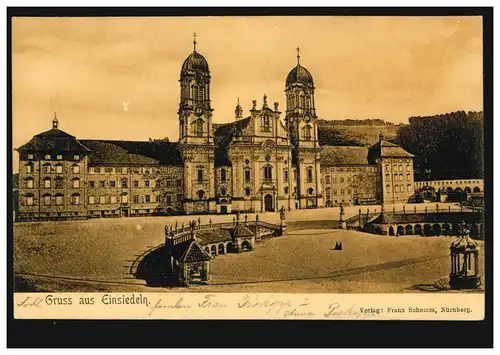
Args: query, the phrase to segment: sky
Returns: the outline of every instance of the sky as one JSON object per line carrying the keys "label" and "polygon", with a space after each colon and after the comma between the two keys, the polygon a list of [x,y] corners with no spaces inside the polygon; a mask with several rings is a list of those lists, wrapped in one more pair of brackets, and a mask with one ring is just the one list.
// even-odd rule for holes
{"label": "sky", "polygon": [[[305,17],[298,17],[98,18],[14,18],[12,24],[12,73],[13,147],[19,147],[37,134],[51,128],[53,115],[57,113],[60,129],[81,139],[147,140],[153,138],[178,139],[178,122],[177,111],[180,94],[179,79],[182,63],[193,50],[193,33],[197,34],[197,51],[207,59],[211,73],[211,98],[214,111],[213,123],[221,123],[233,121],[238,96],[246,116],[255,99],[261,107],[264,93],[268,95],[268,103],[279,102],[283,112],[285,103],[285,78],[297,63],[296,48],[300,47],[300,63],[310,71],[314,79],[316,110],[319,118],[328,120],[377,118],[396,123],[407,123],[410,116],[430,115],[461,110],[482,110],[483,99],[482,62],[482,22],[480,17]],[[18,153],[13,153],[14,172],[18,165]]]}

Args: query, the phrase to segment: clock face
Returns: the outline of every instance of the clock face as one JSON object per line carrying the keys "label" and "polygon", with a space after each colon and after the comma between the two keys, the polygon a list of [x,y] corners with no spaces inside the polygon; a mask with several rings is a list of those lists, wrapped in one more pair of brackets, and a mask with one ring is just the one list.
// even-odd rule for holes
{"label": "clock face", "polygon": [[203,108],[199,107],[198,106],[195,110],[195,114],[198,116],[201,116],[203,113]]}
{"label": "clock face", "polygon": [[304,121],[307,123],[310,122],[311,119],[309,115],[307,115],[304,117]]}

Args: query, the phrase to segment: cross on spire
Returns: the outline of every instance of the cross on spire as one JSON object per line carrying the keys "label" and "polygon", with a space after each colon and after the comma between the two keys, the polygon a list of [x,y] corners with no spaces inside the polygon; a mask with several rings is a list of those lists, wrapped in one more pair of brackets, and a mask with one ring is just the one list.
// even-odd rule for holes
{"label": "cross on spire", "polygon": [[301,48],[297,47],[297,63],[299,66],[300,62],[300,49]]}
{"label": "cross on spire", "polygon": [[193,42],[194,46],[194,51],[196,51],[196,43],[197,45],[196,38],[197,34],[195,33],[193,33],[193,38],[194,38]]}

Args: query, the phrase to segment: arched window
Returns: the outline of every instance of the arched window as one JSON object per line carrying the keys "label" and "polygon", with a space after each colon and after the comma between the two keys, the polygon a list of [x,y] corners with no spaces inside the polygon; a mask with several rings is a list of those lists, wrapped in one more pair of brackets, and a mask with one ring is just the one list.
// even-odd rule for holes
{"label": "arched window", "polygon": [[205,195],[204,191],[200,190],[197,192],[198,199],[201,200],[203,199]]}
{"label": "arched window", "polygon": [[251,180],[251,172],[250,168],[244,168],[244,179],[246,183],[250,182]]}
{"label": "arched window", "polygon": [[390,166],[388,165],[385,166],[385,170],[386,172],[390,171]]}
{"label": "arched window", "polygon": [[407,174],[407,181],[410,181],[410,174]]}
{"label": "arched window", "polygon": [[306,95],[302,94],[300,96],[300,104],[301,108],[305,108],[305,96]]}
{"label": "arched window", "polygon": [[331,180],[330,179],[330,175],[326,175],[325,178],[325,184],[330,184]]}
{"label": "arched window", "polygon": [[272,178],[272,166],[268,165],[264,167],[264,179],[267,180],[271,180]]}
{"label": "arched window", "polygon": [[330,188],[326,188],[325,190],[326,198],[329,199],[331,198],[331,190]]}
{"label": "arched window", "polygon": [[249,188],[245,188],[245,190],[244,191],[246,196],[250,196],[251,194],[251,189]]}
{"label": "arched window", "polygon": [[386,186],[386,192],[390,193],[389,192],[391,191],[390,186],[388,183]]}
{"label": "arched window", "polygon": [[51,195],[49,194],[45,194],[43,195],[44,205],[46,206],[50,206],[51,204]]}
{"label": "arched window", "polygon": [[50,163],[46,163],[43,165],[43,169],[44,173],[49,174],[53,171],[51,169],[51,165]]}
{"label": "arched window", "polygon": [[56,189],[62,189],[64,184],[63,185],[64,180],[60,177],[56,177],[54,180],[54,184]]}
{"label": "arched window", "polygon": [[286,196],[289,192],[289,189],[290,188],[286,187],[284,189],[284,193]]}
{"label": "arched window", "polygon": [[313,195],[314,191],[313,188],[309,188],[307,191],[309,195]]}
{"label": "arched window", "polygon": [[340,178],[340,183],[344,183],[344,178],[342,175]]}
{"label": "arched window", "polygon": [[198,87],[197,85],[193,85],[192,88],[192,98],[196,100],[198,99],[199,91]]}
{"label": "arched window", "polygon": [[312,126],[308,125],[304,127],[304,140],[308,140],[307,141],[311,140],[311,127]]}
{"label": "arched window", "polygon": [[49,189],[47,188],[51,188],[51,179],[49,177],[45,177],[44,180],[44,188]]}
{"label": "arched window", "polygon": [[402,172],[403,170],[403,166],[401,165],[399,165],[399,172]]}
{"label": "arched window", "polygon": [[262,131],[270,131],[271,127],[270,119],[268,115],[266,114],[265,113],[262,117]]}
{"label": "arched window", "polygon": [[310,96],[308,95],[306,95],[305,103],[304,107],[307,109],[311,108],[310,107]]}
{"label": "arched window", "polygon": [[121,179],[120,184],[121,182],[121,187],[123,188],[127,188],[128,186],[128,180],[126,178],[122,178],[124,179]]}
{"label": "arched window", "polygon": [[80,203],[80,194],[76,193],[74,193],[73,195],[72,193],[71,199],[71,203],[74,205],[79,205]]}
{"label": "arched window", "polygon": [[63,172],[63,165],[60,163],[59,163],[55,165],[55,172],[58,174],[62,174]]}
{"label": "arched window", "polygon": [[221,169],[221,181],[224,182],[226,181],[226,171],[225,169]]}
{"label": "arched window", "polygon": [[412,187],[411,184],[408,184],[407,187],[407,192],[411,192],[412,191]]}
{"label": "arched window", "polygon": [[75,178],[72,180],[73,186],[73,188],[80,188],[80,180],[79,178]]}
{"label": "arched window", "polygon": [[309,182],[309,183],[313,182],[313,171],[312,167],[308,167],[306,170],[307,182]]}
{"label": "arched window", "polygon": [[410,172],[410,165],[406,165],[406,171],[409,172]]}
{"label": "arched window", "polygon": [[205,90],[203,86],[202,86],[198,88],[197,99],[198,100],[203,100],[205,95],[203,94],[205,94]]}
{"label": "arched window", "polygon": [[222,188],[220,191],[221,196],[225,196],[227,192],[225,188]]}

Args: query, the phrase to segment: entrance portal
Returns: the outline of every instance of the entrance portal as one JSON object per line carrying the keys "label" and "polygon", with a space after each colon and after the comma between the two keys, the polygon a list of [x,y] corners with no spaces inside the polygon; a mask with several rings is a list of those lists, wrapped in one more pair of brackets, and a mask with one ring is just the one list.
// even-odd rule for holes
{"label": "entrance portal", "polygon": [[220,209],[220,213],[223,214],[227,214],[227,206],[221,206]]}
{"label": "entrance portal", "polygon": [[273,200],[272,196],[268,194],[264,198],[265,211],[274,211],[273,204]]}

